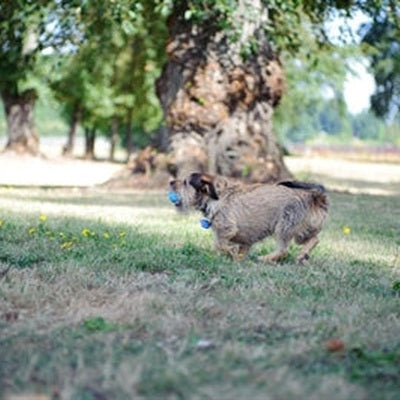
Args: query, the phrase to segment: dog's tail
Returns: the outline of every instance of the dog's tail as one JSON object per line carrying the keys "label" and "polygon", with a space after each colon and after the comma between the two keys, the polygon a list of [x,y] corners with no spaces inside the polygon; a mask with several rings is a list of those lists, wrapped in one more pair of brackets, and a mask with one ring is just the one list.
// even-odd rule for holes
{"label": "dog's tail", "polygon": [[327,211],[329,205],[329,201],[327,196],[327,192],[324,186],[320,184],[306,182],[292,181],[285,181],[277,183],[278,185],[287,187],[293,189],[298,189],[307,191],[311,192],[312,197],[313,205]]}

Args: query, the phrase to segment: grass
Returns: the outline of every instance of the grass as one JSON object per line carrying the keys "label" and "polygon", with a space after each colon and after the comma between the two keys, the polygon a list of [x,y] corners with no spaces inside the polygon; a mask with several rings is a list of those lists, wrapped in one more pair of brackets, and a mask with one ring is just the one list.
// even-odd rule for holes
{"label": "grass", "polygon": [[288,260],[277,266],[259,264],[256,257],[273,249],[273,240],[267,240],[254,248],[247,260],[237,265],[213,250],[211,232],[201,229],[196,215],[184,217],[177,215],[166,199],[165,193],[118,192],[114,193],[98,190],[48,190],[3,188],[0,195],[0,304],[0,398],[11,399],[13,395],[38,393],[53,399],[317,399],[399,399],[400,393],[400,196],[331,193],[330,219],[308,266],[294,265],[297,248],[293,246]]}

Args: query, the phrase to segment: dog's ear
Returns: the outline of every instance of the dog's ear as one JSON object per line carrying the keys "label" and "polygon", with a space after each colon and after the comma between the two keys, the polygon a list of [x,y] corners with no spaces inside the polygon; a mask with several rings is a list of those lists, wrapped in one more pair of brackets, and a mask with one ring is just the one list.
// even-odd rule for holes
{"label": "dog's ear", "polygon": [[198,191],[202,191],[206,193],[213,199],[218,200],[218,196],[214,185],[214,179],[211,175],[199,173],[194,173],[190,175],[189,183],[192,187]]}

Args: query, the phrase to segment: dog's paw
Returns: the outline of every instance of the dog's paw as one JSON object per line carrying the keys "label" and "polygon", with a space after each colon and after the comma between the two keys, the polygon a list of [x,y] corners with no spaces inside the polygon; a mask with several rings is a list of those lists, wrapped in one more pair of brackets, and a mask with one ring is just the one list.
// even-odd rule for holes
{"label": "dog's paw", "polygon": [[259,261],[270,264],[275,264],[286,257],[288,253],[286,252],[273,252],[273,253],[262,256],[259,256],[258,259]]}
{"label": "dog's paw", "polygon": [[309,259],[309,255],[307,254],[300,254],[296,259],[296,264],[302,265],[306,263]]}
{"label": "dog's paw", "polygon": [[278,260],[274,257],[271,255],[265,255],[263,256],[258,256],[257,261],[260,262],[268,264],[276,264]]}

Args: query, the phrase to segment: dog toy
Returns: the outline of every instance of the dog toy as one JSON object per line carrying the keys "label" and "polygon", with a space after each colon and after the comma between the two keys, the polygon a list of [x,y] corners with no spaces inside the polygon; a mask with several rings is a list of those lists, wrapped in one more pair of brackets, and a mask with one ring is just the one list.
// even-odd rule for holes
{"label": "dog toy", "polygon": [[211,226],[211,221],[207,219],[203,218],[201,220],[200,218],[200,223],[201,227],[205,229],[209,229]]}
{"label": "dog toy", "polygon": [[178,203],[180,199],[179,194],[171,190],[171,191],[168,192],[168,199],[174,204]]}

